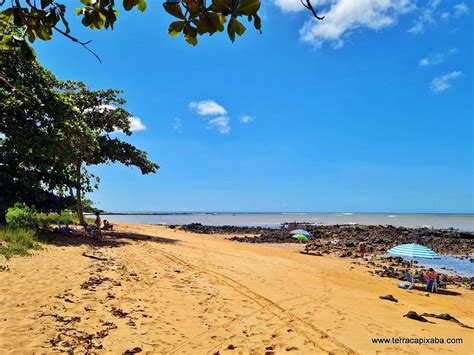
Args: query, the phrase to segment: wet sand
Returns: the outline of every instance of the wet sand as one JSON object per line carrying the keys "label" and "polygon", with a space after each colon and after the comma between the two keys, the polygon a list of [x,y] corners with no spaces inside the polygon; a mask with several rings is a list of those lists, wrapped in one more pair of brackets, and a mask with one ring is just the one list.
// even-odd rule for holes
{"label": "wet sand", "polygon": [[[453,322],[432,318],[428,324],[402,317],[409,311],[420,313],[448,313],[464,323],[474,327],[474,291],[450,287],[451,295],[431,294],[428,298],[423,291],[406,291],[396,288],[396,280],[370,275],[364,265],[352,264],[350,260],[299,254],[297,247],[245,244],[207,235],[188,233],[160,226],[119,224],[118,231],[106,237],[102,245],[91,246],[79,238],[60,245],[51,245],[29,257],[12,259],[8,264],[12,271],[0,273],[0,354],[46,353],[73,350],[77,352],[118,353],[140,349],[144,353],[208,354],[323,353],[437,353],[469,354],[474,347],[474,330],[461,327]],[[373,344],[371,339],[376,337],[414,337],[463,338],[463,344],[431,344],[419,345]],[[378,296],[392,294],[399,302],[382,301]]]}

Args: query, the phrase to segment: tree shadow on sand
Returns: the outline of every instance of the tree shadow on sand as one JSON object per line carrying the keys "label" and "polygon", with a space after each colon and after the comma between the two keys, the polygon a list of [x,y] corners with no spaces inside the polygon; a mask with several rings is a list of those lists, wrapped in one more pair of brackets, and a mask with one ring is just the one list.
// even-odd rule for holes
{"label": "tree shadow on sand", "polygon": [[148,235],[131,232],[123,232],[115,231],[113,232],[106,232],[105,236],[110,239],[110,238],[117,239],[123,239],[137,241],[147,241],[164,244],[175,244],[179,242],[179,240],[175,239]]}
{"label": "tree shadow on sand", "polygon": [[[436,294],[448,296],[459,296],[463,294],[456,291],[450,290],[443,288],[438,288]],[[427,293],[426,287],[416,285],[418,286],[413,286],[413,290],[421,291]]]}
{"label": "tree shadow on sand", "polygon": [[174,239],[129,232],[115,232],[110,231],[106,232],[102,232],[102,236],[94,236],[78,232],[66,233],[52,233],[54,232],[43,233],[40,238],[41,241],[47,244],[63,247],[86,245],[94,247],[108,247],[112,248],[119,247],[131,244],[134,241],[146,241],[164,244],[174,244],[178,242],[178,240]]}

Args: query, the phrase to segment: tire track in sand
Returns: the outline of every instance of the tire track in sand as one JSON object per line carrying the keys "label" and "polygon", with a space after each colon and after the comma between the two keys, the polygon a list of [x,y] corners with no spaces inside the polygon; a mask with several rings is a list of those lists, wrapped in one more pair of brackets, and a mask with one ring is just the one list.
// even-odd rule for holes
{"label": "tire track in sand", "polygon": [[[148,248],[161,255],[171,261],[189,269],[200,271],[209,276],[217,279],[243,296],[251,300],[266,311],[272,314],[289,327],[294,329],[314,346],[324,352],[330,353],[334,353],[335,348],[347,354],[356,354],[356,352],[332,337],[322,330],[316,327],[311,323],[300,318],[287,309],[275,302],[257,293],[238,281],[235,280],[230,277],[210,269],[200,266],[192,264],[180,258],[169,252],[167,252],[148,244]],[[319,338],[320,342],[327,343],[329,349],[322,346],[318,342],[313,339]],[[288,315],[290,319],[285,318],[284,314]],[[303,329],[309,327],[310,331]],[[299,322],[299,325],[294,324]]]}
{"label": "tire track in sand", "polygon": [[[208,330],[200,333],[190,338],[179,344],[175,347],[168,352],[170,353],[174,353],[179,350],[186,345],[219,329],[227,326],[237,321],[245,319],[262,312],[265,311],[265,307],[261,307],[247,314],[236,317],[229,321],[225,323],[212,327]],[[286,299],[279,302],[279,304],[292,301],[301,298],[308,297],[305,295],[299,296]],[[214,349],[220,346],[220,344],[212,349]],[[255,325],[261,324],[260,322]],[[212,352],[211,349],[208,353]]]}

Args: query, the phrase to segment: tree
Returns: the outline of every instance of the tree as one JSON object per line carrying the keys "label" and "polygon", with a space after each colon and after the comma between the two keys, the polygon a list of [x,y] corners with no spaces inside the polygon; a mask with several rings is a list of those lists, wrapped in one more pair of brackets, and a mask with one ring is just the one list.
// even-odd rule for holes
{"label": "tree", "polygon": [[59,82],[49,71],[43,68],[35,61],[25,61],[22,56],[10,51],[6,52],[0,50],[0,77],[11,79],[6,80],[0,80],[0,132],[3,138],[0,139],[0,222],[4,221],[6,209],[18,201],[33,205],[39,209],[58,210],[69,206],[70,201],[66,192],[68,186],[72,183],[67,164],[61,159],[62,155],[61,143],[62,139],[61,133],[68,118],[74,112],[67,98],[58,89]]}
{"label": "tree", "polygon": [[84,83],[71,82],[61,82],[35,60],[29,61],[16,52],[0,50],[0,76],[9,79],[0,81],[0,170],[0,218],[4,217],[6,209],[18,201],[45,210],[56,210],[71,206],[71,199],[74,198],[81,223],[84,223],[82,208],[83,195],[97,186],[98,180],[87,171],[87,166],[99,164],[119,162],[129,166],[137,166],[143,174],[155,173],[159,166],[148,160],[146,153],[112,135],[117,130],[121,130],[127,135],[131,135],[130,124],[131,114],[122,108],[126,101],[119,97],[120,91],[111,89],[93,91],[88,89]]}
{"label": "tree", "polygon": [[[253,22],[254,28],[260,31],[261,27],[261,20],[258,14],[260,7],[260,0],[210,0],[171,0],[163,3],[164,10],[176,19],[169,26],[168,32],[172,36],[177,36],[183,32],[185,41],[194,46],[198,44],[198,37],[207,34],[211,35],[217,32],[223,32],[226,24],[228,36],[233,43],[236,35],[242,36],[247,29],[240,19],[245,16],[249,22]],[[34,1],[30,0],[13,0],[0,12],[0,44],[5,48],[20,48],[24,51],[28,51],[29,46],[26,46],[26,40],[32,43],[37,39],[46,41],[51,39],[55,33],[65,36],[75,42],[87,47],[88,42],[81,41],[71,35],[68,20],[68,7],[64,4],[49,0]],[[114,0],[80,0],[83,6],[73,10],[81,19],[82,25],[94,29],[113,29],[119,13],[118,9]],[[126,11],[137,9],[143,13],[147,6],[146,0],[119,0]],[[8,31],[12,28],[19,29],[19,33],[13,35]],[[0,6],[4,6],[8,0],[0,0]]]}
{"label": "tree", "polygon": [[139,168],[142,174],[155,173],[160,166],[148,160],[147,154],[130,144],[119,139],[113,135],[120,131],[129,136],[133,133],[130,128],[132,115],[121,107],[127,102],[119,97],[121,91],[112,89],[102,90],[91,90],[82,82],[67,81],[61,84],[62,91],[71,101],[76,111],[73,118],[68,121],[64,129],[64,135],[69,138],[64,141],[67,163],[72,167],[75,184],[77,211],[80,223],[84,225],[83,210],[82,204],[84,192],[90,192],[93,186],[94,177],[87,170],[87,166],[119,162],[127,166],[134,166]]}

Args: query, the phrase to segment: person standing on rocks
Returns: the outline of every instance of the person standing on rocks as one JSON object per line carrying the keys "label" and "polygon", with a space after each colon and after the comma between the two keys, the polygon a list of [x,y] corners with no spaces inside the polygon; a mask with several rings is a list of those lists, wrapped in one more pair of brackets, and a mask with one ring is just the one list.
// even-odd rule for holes
{"label": "person standing on rocks", "polygon": [[364,258],[365,254],[366,246],[366,242],[363,240],[362,239],[359,243],[358,247],[359,249],[359,253],[361,254],[361,258]]}

